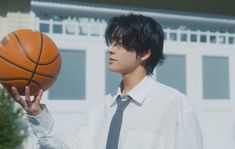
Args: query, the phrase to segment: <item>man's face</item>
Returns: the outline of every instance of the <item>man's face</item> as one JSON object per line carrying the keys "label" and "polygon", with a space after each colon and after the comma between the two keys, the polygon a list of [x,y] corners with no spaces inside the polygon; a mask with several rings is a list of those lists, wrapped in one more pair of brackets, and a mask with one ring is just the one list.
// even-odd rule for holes
{"label": "man's face", "polygon": [[111,43],[108,48],[109,58],[109,67],[110,71],[116,72],[122,74],[126,74],[131,72],[135,70],[140,64],[140,57],[135,54],[137,53],[133,50],[134,51],[129,51],[122,46],[123,45],[116,42]]}

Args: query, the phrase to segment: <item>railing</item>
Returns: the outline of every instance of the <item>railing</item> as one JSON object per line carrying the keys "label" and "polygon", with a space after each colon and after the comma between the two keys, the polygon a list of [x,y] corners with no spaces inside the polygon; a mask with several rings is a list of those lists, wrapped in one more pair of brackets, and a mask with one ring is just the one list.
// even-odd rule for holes
{"label": "railing", "polygon": [[103,37],[104,35],[105,28],[107,23],[103,19],[85,18],[79,18],[79,20],[73,19],[69,19],[60,21],[56,21],[52,19],[46,20],[40,20],[38,17],[36,23],[36,28],[37,28],[41,31],[51,34],[61,34],[65,35],[82,36],[86,36],[90,37],[92,36],[99,37]]}
{"label": "railing", "polygon": [[[51,18],[47,20],[42,20],[37,17],[36,22],[37,28],[41,31],[51,34],[57,34],[88,37],[103,37],[104,35],[105,28],[107,23],[104,19],[86,18],[68,18],[63,20],[63,19],[58,21],[54,20]],[[231,33],[227,32],[223,33],[219,32],[203,31],[198,30],[196,31],[189,30],[175,29],[165,28],[164,31],[165,36],[165,40],[171,42],[202,43],[213,44],[234,45],[235,45],[235,33]]]}
{"label": "railing", "polygon": [[203,31],[197,30],[198,31],[186,30],[178,30],[180,29],[175,30],[168,28],[166,29],[164,29],[165,39],[167,41],[178,42],[182,42],[199,43],[203,43],[216,44],[235,45],[235,33],[227,33],[229,32],[224,33],[218,32]]}

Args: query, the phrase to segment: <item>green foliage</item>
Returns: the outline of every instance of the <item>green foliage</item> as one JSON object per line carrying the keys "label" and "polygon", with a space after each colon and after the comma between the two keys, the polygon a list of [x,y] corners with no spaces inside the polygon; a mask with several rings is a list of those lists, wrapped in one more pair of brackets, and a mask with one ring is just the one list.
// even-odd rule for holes
{"label": "green foliage", "polygon": [[27,131],[27,127],[26,122],[23,117],[23,110],[17,106],[14,100],[6,93],[5,89],[3,89],[0,85],[0,149],[15,149],[19,148],[22,144],[23,141],[26,137]]}

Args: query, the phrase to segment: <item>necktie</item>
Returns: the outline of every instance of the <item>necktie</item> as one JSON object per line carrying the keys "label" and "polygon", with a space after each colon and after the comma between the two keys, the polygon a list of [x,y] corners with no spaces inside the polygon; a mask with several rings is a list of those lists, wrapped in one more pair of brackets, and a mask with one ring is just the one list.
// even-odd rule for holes
{"label": "necktie", "polygon": [[118,147],[119,138],[121,127],[123,116],[123,112],[129,103],[131,99],[128,95],[127,98],[127,100],[123,101],[121,100],[121,96],[119,95],[117,99],[117,108],[115,113],[112,118],[109,130],[106,146],[106,149],[117,149]]}

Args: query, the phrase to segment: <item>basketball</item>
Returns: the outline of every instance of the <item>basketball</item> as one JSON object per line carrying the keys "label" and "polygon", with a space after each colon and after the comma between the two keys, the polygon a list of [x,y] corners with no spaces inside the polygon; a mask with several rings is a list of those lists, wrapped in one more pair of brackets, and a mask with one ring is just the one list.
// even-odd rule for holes
{"label": "basketball", "polygon": [[0,82],[10,93],[13,86],[17,88],[20,95],[24,95],[24,90],[25,86],[30,86],[31,95],[37,95],[37,94],[41,88],[45,92],[55,82],[60,71],[61,65],[61,59],[59,51],[56,45],[48,36],[41,32],[28,29],[21,29],[10,33],[6,36],[0,40]]}

